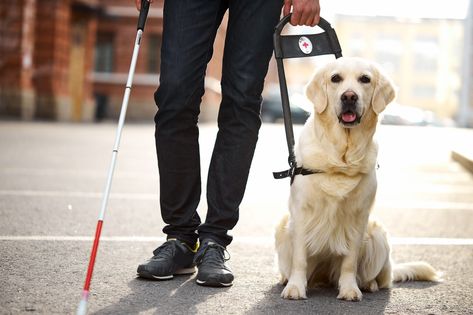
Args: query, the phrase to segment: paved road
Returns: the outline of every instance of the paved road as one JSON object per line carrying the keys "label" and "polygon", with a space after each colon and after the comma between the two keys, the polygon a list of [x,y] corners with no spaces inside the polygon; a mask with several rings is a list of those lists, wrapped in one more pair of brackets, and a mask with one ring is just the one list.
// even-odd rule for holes
{"label": "paved road", "polygon": [[[472,145],[473,130],[381,126],[378,133],[381,147],[377,205],[373,214],[385,223],[392,236],[394,257],[397,261],[426,260],[445,273],[445,282],[437,284],[419,282],[396,285],[393,289],[365,295],[360,303],[337,301],[337,290],[328,288],[311,290],[306,301],[284,301],[279,296],[281,289],[275,269],[272,237],[274,225],[286,210],[289,182],[273,180],[270,172],[286,168],[286,147],[282,125],[263,125],[246,195],[242,205],[239,225],[233,232],[236,241],[228,248],[232,256],[229,263],[236,275],[235,285],[227,289],[202,288],[195,284],[192,277],[182,277],[166,282],[150,282],[135,278],[136,266],[148,257],[163,238],[157,195],[158,186],[152,125],[130,125],[125,127],[101,244],[91,289],[90,313],[99,314],[384,314],[472,314],[473,307],[473,176],[450,159],[450,150],[456,147]],[[0,127],[0,200],[0,314],[74,314],[80,296],[113,143],[115,126],[111,124],[65,124],[1,122]],[[202,125],[201,130],[201,148],[204,179],[216,130],[216,125]],[[200,216],[205,217],[205,199],[199,207]]]}

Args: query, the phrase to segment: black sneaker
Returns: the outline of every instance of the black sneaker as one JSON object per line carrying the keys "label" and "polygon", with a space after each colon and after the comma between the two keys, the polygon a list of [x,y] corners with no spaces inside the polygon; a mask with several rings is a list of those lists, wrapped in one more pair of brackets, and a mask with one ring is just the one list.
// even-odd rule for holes
{"label": "black sneaker", "polygon": [[212,240],[206,238],[202,243],[200,248],[195,257],[195,262],[198,268],[198,273],[196,279],[196,283],[203,286],[222,287],[232,286],[234,277],[230,269],[225,264],[225,262],[230,259],[225,257],[225,253],[229,255],[225,248]]}
{"label": "black sneaker", "polygon": [[159,247],[152,252],[154,256],[145,263],[138,265],[137,272],[139,277],[150,279],[165,280],[172,279],[174,275],[191,274],[195,272],[195,265],[193,261],[195,253],[195,250],[191,249],[188,245],[176,239],[169,239]]}

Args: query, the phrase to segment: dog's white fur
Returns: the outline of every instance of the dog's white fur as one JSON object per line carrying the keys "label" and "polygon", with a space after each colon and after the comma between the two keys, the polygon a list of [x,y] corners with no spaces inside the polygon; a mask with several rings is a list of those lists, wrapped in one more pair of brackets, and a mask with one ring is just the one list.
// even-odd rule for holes
{"label": "dog's white fur", "polygon": [[[314,105],[314,111],[304,126],[295,150],[298,165],[310,169],[323,170],[322,174],[297,176],[292,184],[289,205],[289,214],[283,218],[276,230],[276,247],[282,283],[286,285],[282,293],[282,298],[295,299],[306,299],[306,288],[321,283],[339,285],[339,299],[358,301],[363,297],[360,289],[372,292],[390,287],[393,281],[420,280],[437,280],[439,275],[429,264],[422,262],[396,265],[391,262],[390,247],[386,231],[379,223],[369,220],[369,214],[374,201],[377,187],[376,172],[377,146],[373,139],[379,114],[395,97],[394,85],[375,64],[358,58],[340,58],[319,69],[306,88],[306,94]],[[356,113],[361,119],[358,125],[345,124],[339,121],[343,110],[340,96],[347,91],[357,94]],[[342,79],[338,82],[332,82],[332,77],[336,74]],[[360,79],[363,75],[371,80],[367,83]]]}

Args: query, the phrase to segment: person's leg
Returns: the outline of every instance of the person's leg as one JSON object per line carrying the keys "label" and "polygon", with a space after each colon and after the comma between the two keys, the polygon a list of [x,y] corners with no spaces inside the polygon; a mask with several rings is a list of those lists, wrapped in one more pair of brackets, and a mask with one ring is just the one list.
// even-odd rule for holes
{"label": "person's leg", "polygon": [[208,211],[205,223],[199,227],[199,239],[211,238],[221,245],[226,246],[231,242],[232,237],[226,233],[233,228],[238,221],[239,213],[239,206],[243,197],[258,135],[261,124],[260,113],[262,99],[261,95],[268,66],[273,51],[272,36],[275,26],[279,20],[282,6],[282,0],[239,0],[229,2],[229,21],[226,38],[224,55],[222,79],[222,100],[219,112],[218,121],[219,129],[209,169],[207,191]]}
{"label": "person's leg", "polygon": [[204,92],[204,79],[206,66],[212,55],[212,49],[217,29],[227,8],[227,0],[176,0],[164,2],[163,33],[161,61],[160,85],[155,94],[155,99],[158,110],[155,117],[156,129],[155,133],[160,181],[160,198],[161,214],[166,225],[163,230],[170,238],[177,238],[189,244],[195,243],[197,239],[196,229],[200,223],[200,219],[196,211],[200,198],[201,190],[200,165],[197,122],[200,109],[201,98]]}

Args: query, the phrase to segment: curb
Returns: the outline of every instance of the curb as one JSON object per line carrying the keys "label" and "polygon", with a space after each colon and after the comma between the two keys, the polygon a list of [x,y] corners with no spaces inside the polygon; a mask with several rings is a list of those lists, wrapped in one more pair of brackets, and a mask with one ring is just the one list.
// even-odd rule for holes
{"label": "curb", "polygon": [[451,154],[451,158],[455,161],[459,163],[461,165],[468,171],[473,174],[473,156],[462,152],[456,151],[452,151]]}

